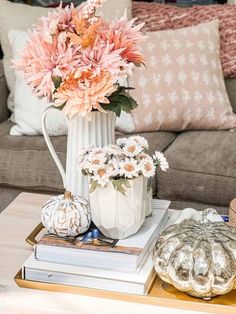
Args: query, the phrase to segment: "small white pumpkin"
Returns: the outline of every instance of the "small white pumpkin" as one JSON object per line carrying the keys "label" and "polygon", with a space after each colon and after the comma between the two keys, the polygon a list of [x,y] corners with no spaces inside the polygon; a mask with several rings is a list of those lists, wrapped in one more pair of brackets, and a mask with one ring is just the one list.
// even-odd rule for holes
{"label": "small white pumpkin", "polygon": [[42,223],[49,233],[57,235],[61,237],[72,236],[76,236],[87,231],[91,223],[91,214],[90,207],[88,201],[81,197],[72,195],[70,192],[66,191],[64,195],[54,196],[43,206],[41,215],[41,219]]}

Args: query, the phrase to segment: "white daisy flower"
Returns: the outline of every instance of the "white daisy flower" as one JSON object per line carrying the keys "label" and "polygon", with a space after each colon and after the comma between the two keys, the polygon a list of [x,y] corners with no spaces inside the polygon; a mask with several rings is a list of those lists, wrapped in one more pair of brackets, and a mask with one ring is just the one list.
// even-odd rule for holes
{"label": "white daisy flower", "polygon": [[148,160],[143,160],[141,164],[141,170],[143,175],[148,178],[153,177],[155,174],[156,169],[154,164],[152,160],[153,159],[146,159]]}
{"label": "white daisy flower", "polygon": [[113,157],[110,161],[109,159],[108,166],[110,167],[112,174],[111,176],[114,177],[118,176],[120,173],[119,163],[118,159],[114,158]]}
{"label": "white daisy flower", "polygon": [[91,150],[91,154],[92,153],[95,155],[100,154],[104,154],[104,148],[100,147],[95,147]]}
{"label": "white daisy flower", "polygon": [[125,159],[125,161],[121,161],[119,164],[120,170],[120,175],[124,175],[126,179],[127,178],[132,178],[137,177],[139,176],[140,168],[137,162],[137,160],[133,159]]}
{"label": "white daisy flower", "polygon": [[154,176],[156,170],[156,166],[159,166],[161,170],[166,171],[169,167],[168,163],[163,153],[159,152],[155,152],[154,156],[152,157],[146,153],[148,146],[146,139],[140,136],[133,136],[129,138],[122,138],[117,141],[118,146],[116,145],[109,145],[103,148],[99,147],[91,147],[81,150],[78,156],[78,169],[83,170],[89,175],[90,175],[92,180],[96,181],[101,186],[106,186],[110,180],[120,178],[132,179],[141,175],[143,175],[148,178]]}
{"label": "white daisy flower", "polygon": [[122,149],[124,153],[127,157],[134,157],[141,153],[143,149],[141,145],[133,141],[128,141],[127,143]]}
{"label": "white daisy flower", "polygon": [[82,168],[83,167],[83,163],[86,161],[88,156],[91,151],[91,148],[84,148],[80,150],[78,156],[78,167]]}
{"label": "white daisy flower", "polygon": [[141,152],[143,153],[138,154],[136,157],[136,158],[138,162],[143,162],[141,161],[145,160],[148,161],[146,160],[151,160],[152,162],[152,156],[151,158],[148,154]]}
{"label": "white daisy flower", "polygon": [[89,164],[88,165],[87,160],[82,160],[84,161],[80,161],[77,166],[77,170],[80,170],[78,171],[83,170],[85,170],[83,171],[88,172],[88,168]]}
{"label": "white daisy flower", "polygon": [[149,147],[148,141],[143,137],[142,137],[138,135],[130,137],[131,140],[139,144],[142,148],[147,150]]}
{"label": "white daisy flower", "polygon": [[96,152],[94,154],[93,150],[88,156],[88,161],[91,165],[92,166],[97,167],[102,165],[107,161],[107,157],[105,153],[104,152],[100,153]]}
{"label": "white daisy flower", "polygon": [[153,158],[156,163],[161,169],[163,171],[167,171],[165,170],[169,169],[169,165],[166,158],[163,153],[159,152],[156,151],[153,157]]}
{"label": "white daisy flower", "polygon": [[122,154],[122,150],[118,146],[114,145],[110,144],[112,145],[109,145],[105,147],[104,146],[104,151],[109,155],[113,155],[117,156],[121,154]]}
{"label": "white daisy flower", "polygon": [[107,184],[110,180],[111,171],[110,167],[106,166],[102,166],[104,167],[100,167],[93,171],[94,176],[93,174],[93,179],[95,182],[96,180],[98,184],[104,187],[104,186],[108,185]]}
{"label": "white daisy flower", "polygon": [[119,138],[118,140],[117,138],[116,144],[120,147],[122,147],[126,145],[128,139],[126,138]]}
{"label": "white daisy flower", "polygon": [[78,170],[80,170],[86,168],[86,162],[85,164],[86,161],[84,156],[79,156],[78,159],[78,165],[77,166]]}

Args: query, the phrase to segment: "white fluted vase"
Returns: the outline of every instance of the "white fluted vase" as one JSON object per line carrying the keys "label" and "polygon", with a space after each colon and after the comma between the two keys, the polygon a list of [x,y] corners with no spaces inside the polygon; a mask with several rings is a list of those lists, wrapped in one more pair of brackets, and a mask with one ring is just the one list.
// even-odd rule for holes
{"label": "white fluted vase", "polygon": [[76,195],[82,196],[88,199],[89,192],[88,183],[88,178],[82,174],[82,172],[78,170],[76,171],[78,163],[78,157],[79,151],[83,148],[93,145],[96,147],[101,147],[105,146],[109,144],[115,144],[115,123],[116,117],[113,112],[103,113],[96,111],[91,113],[90,119],[79,116],[74,118],[69,121],[68,130],[67,152],[66,171],[66,189]]}
{"label": "white fluted vase", "polygon": [[81,149],[93,145],[96,147],[102,147],[111,144],[115,144],[115,127],[116,115],[112,112],[103,113],[98,111],[91,112],[89,119],[86,117],[82,117],[78,115],[68,120],[67,156],[66,161],[66,173],[53,147],[46,128],[46,116],[51,107],[44,112],[42,119],[42,124],[43,134],[48,147],[62,177],[64,186],[66,190],[71,192],[72,194],[81,196],[87,199],[89,198],[88,178],[83,175],[81,171],[78,170],[78,156]]}

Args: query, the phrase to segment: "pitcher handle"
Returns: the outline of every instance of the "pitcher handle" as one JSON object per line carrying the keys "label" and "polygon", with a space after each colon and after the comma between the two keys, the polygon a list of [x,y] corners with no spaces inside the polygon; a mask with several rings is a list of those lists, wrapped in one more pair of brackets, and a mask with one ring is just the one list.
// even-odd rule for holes
{"label": "pitcher handle", "polygon": [[55,107],[53,106],[49,106],[44,112],[41,119],[42,129],[44,138],[48,148],[56,164],[62,178],[64,189],[66,185],[66,174],[61,162],[59,159],[57,154],[53,146],[50,138],[47,131],[46,124],[46,117],[49,111],[53,109],[55,110]]}

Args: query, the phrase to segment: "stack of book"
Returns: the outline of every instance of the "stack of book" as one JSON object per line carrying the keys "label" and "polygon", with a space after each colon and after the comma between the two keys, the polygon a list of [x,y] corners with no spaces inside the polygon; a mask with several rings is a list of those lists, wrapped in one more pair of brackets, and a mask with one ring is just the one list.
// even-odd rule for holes
{"label": "stack of book", "polygon": [[155,275],[151,255],[155,240],[167,221],[168,217],[168,213],[167,209],[160,209],[157,201],[153,199],[153,214],[145,220],[144,224],[136,234],[124,240],[115,240],[109,239],[101,235],[95,239],[86,237],[86,235],[80,236],[74,239],[61,238],[48,234],[44,235],[35,247],[34,252],[23,265],[22,269],[23,279],[40,282],[68,285],[106,290],[118,292],[146,295]]}

